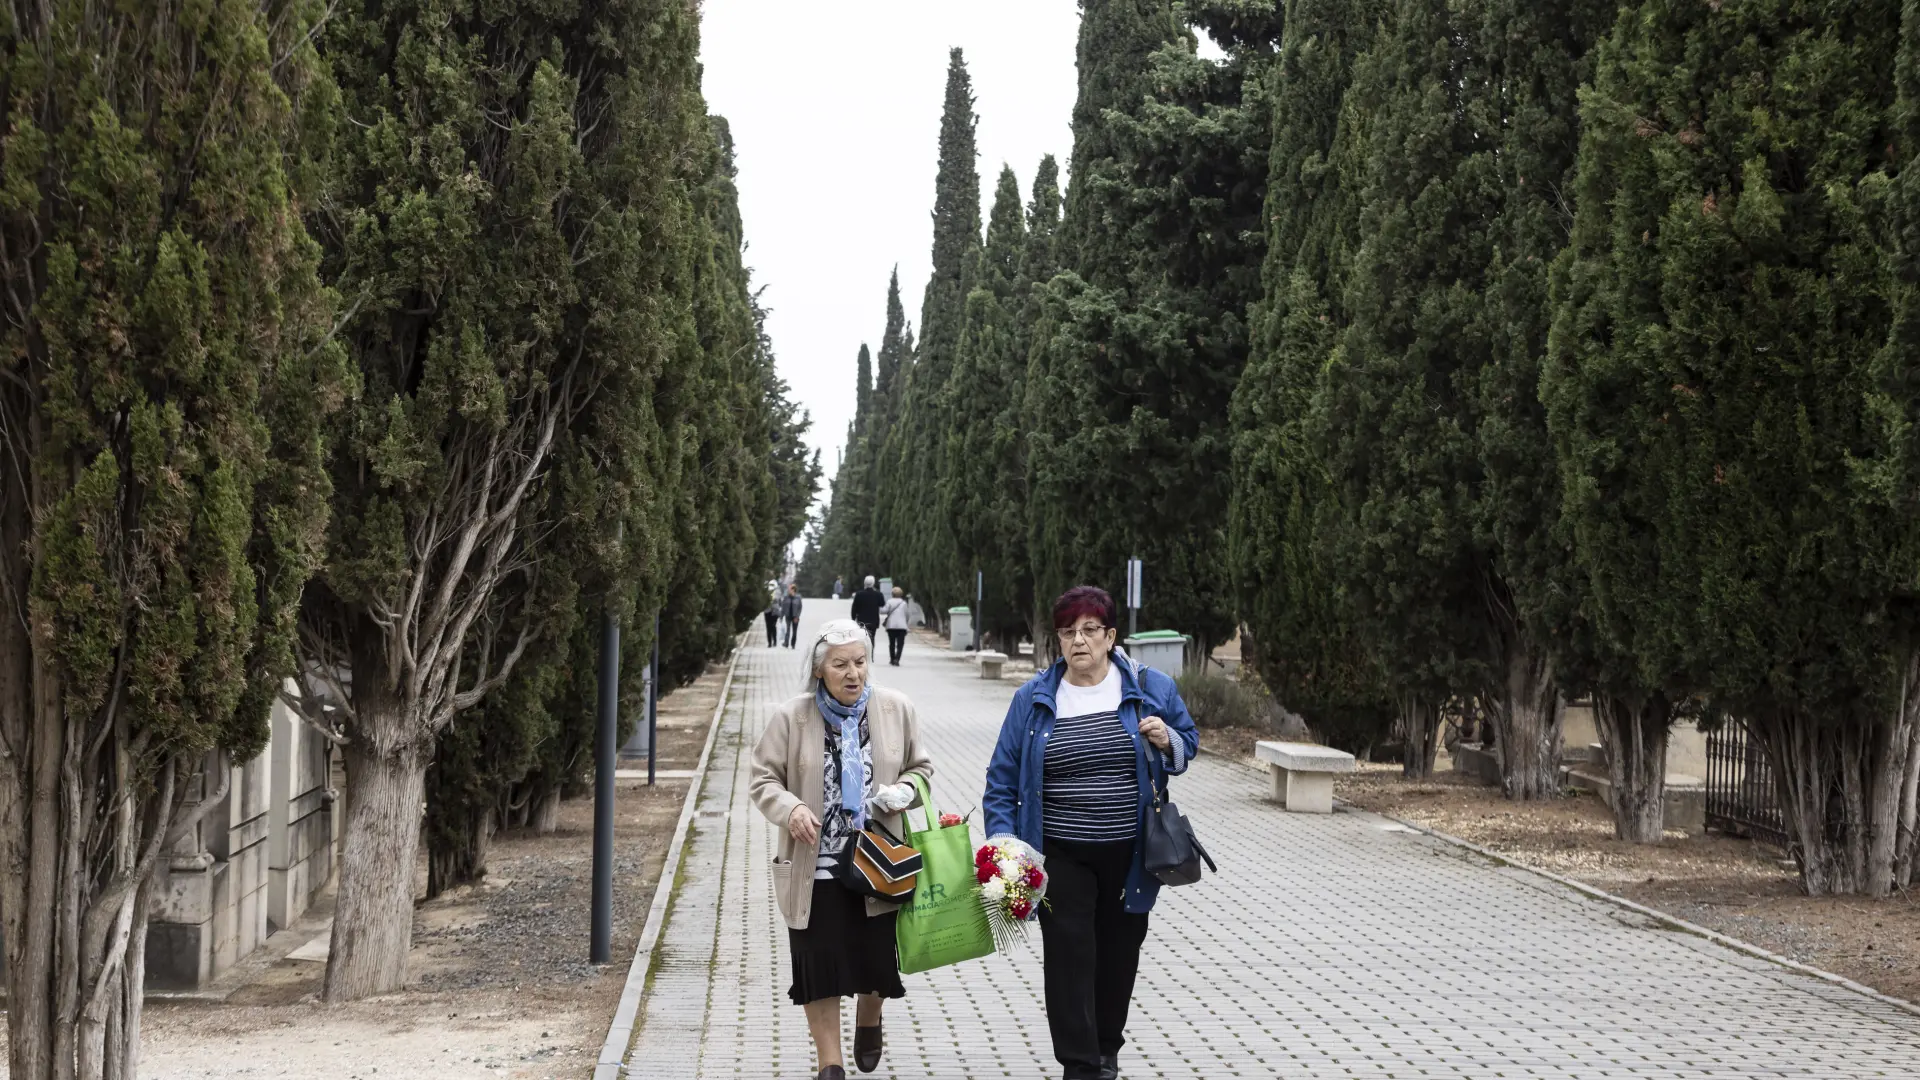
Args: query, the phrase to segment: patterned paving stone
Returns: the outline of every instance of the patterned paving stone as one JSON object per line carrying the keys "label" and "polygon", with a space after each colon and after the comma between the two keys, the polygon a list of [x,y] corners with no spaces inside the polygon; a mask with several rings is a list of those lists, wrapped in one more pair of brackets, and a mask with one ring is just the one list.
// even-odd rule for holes
{"label": "patterned paving stone", "polygon": [[[1121,1072],[1128,1080],[1242,1077],[1435,1078],[1920,1078],[1920,1016],[1724,947],[1365,814],[1289,815],[1264,800],[1265,779],[1239,764],[1207,757],[1173,787],[1222,869],[1198,886],[1162,892],[1144,955]],[[627,1075],[645,1080],[811,1078],[814,1064],[803,1013],[786,1000],[790,964],[768,874],[774,831],[746,799],[750,752],[773,706],[797,692],[801,673],[797,652],[752,646],[742,660],[710,766]],[[1058,1076],[1043,1016],[1037,931],[1030,947],[906,979],[908,999],[888,1005],[888,1055],[877,1076],[907,1080]],[[937,770],[933,792],[944,810],[977,807],[985,764],[1015,684],[979,681],[971,665],[914,641],[901,668],[880,667],[877,677],[914,698]],[[818,599],[806,605],[810,623],[846,609]]]}

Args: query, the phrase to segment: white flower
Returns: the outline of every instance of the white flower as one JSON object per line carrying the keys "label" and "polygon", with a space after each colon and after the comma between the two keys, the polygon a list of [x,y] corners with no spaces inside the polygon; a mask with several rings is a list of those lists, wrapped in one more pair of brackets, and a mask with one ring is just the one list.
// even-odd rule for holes
{"label": "white flower", "polygon": [[1014,859],[1003,858],[996,863],[996,870],[999,877],[1012,881],[1020,878],[1022,874],[1018,861]]}
{"label": "white flower", "polygon": [[989,901],[998,902],[1004,899],[1007,889],[1006,882],[997,877],[991,879],[983,885],[982,890],[983,896]]}

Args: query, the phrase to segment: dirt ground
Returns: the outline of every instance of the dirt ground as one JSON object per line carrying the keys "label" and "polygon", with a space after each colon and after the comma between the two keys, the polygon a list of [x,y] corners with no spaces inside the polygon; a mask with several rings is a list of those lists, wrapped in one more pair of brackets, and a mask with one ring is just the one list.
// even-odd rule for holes
{"label": "dirt ground", "polygon": [[[401,993],[341,1007],[318,1004],[325,964],[284,958],[327,925],[330,898],[290,933],[222,979],[222,988],[238,983],[224,1002],[149,1002],[146,1012],[142,1076],[162,1080],[297,1078],[301,1080],[454,1080],[479,1077],[576,1080],[590,1076],[648,912],[688,785],[685,779],[662,779],[654,789],[624,778],[618,788],[612,965],[599,968],[587,963],[590,925],[592,798],[564,802],[557,833],[504,833],[493,842],[488,880],[476,889],[460,890],[417,907],[409,989]],[[692,770],[697,763],[724,677],[725,666],[715,664],[699,681],[662,699],[659,710],[659,770]],[[5,1027],[0,1024],[0,1077],[5,1077]],[[424,896],[424,862],[418,884]]]}
{"label": "dirt ground", "polygon": [[1770,845],[1714,834],[1692,837],[1671,830],[1660,845],[1633,845],[1614,839],[1610,814],[1598,797],[1583,793],[1531,804],[1508,803],[1496,789],[1450,774],[1444,752],[1435,778],[1427,781],[1407,781],[1395,765],[1362,765],[1359,772],[1336,781],[1336,796],[1358,807],[1403,819],[1477,844],[1519,863],[1558,873],[1767,950],[1849,978],[1894,996],[1920,1003],[1920,897],[1912,893],[1878,901],[1859,898],[1813,898],[1803,895],[1792,862]]}

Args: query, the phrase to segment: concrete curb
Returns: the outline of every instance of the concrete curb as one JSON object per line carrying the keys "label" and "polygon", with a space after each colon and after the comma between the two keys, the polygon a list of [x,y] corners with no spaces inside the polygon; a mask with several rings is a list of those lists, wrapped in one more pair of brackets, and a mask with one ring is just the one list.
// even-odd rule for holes
{"label": "concrete curb", "polygon": [[651,960],[663,931],[666,912],[677,880],[679,864],[695,812],[720,724],[728,705],[739,659],[745,650],[746,633],[738,638],[709,728],[709,732],[684,800],[683,806],[664,861],[654,897],[625,980],[624,986],[593,1074],[594,1080],[619,1080],[643,1004]]}
{"label": "concrete curb", "polygon": [[1885,994],[1847,978],[1788,958],[1562,875],[1532,866],[1460,838],[1440,832],[1415,822],[1369,811],[1341,802],[1339,806],[1351,813],[1364,814],[1397,824],[1418,833],[1555,883],[1590,897],[1653,919],[1673,929],[1699,937],[1729,949],[1841,987],[1880,1003],[1920,1017],[1920,1005]]}

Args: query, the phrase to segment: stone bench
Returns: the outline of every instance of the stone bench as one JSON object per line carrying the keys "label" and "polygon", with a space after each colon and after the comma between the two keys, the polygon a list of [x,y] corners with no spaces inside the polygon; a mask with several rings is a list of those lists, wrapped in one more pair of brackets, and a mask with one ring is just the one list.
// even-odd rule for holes
{"label": "stone bench", "polygon": [[985,680],[1000,680],[1002,673],[1002,669],[1008,659],[1007,655],[994,651],[983,651],[977,654],[981,677]]}
{"label": "stone bench", "polygon": [[1354,772],[1356,760],[1352,755],[1329,747],[1306,743],[1271,741],[1259,741],[1256,746],[1256,759],[1268,766],[1272,781],[1272,798],[1290,812],[1323,813],[1332,812],[1333,774]]}

